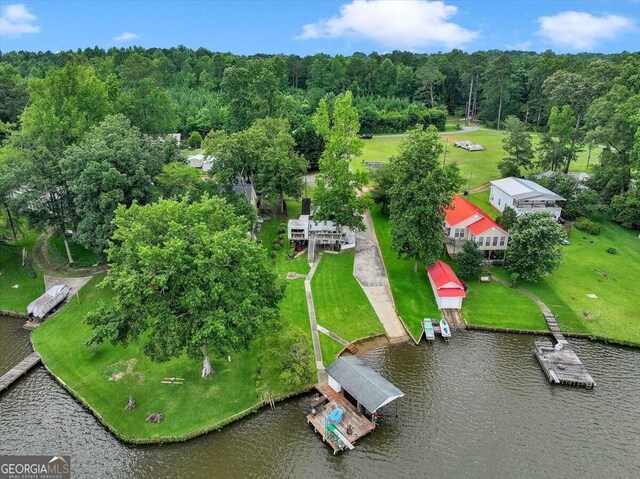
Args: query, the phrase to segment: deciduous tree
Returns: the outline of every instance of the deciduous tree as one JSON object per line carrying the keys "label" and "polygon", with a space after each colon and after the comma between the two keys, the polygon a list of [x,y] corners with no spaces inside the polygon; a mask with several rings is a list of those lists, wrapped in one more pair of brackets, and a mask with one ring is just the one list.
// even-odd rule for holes
{"label": "deciduous tree", "polygon": [[544,277],[548,276],[562,264],[562,251],[561,240],[566,237],[561,227],[554,218],[547,213],[539,212],[520,215],[514,225],[510,230],[509,247],[507,252],[505,266],[510,273],[518,273],[521,279],[528,281],[535,282]]}
{"label": "deciduous tree", "polygon": [[86,247],[101,252],[106,247],[113,230],[112,222],[117,205],[129,206],[134,200],[144,203],[152,199],[152,179],[161,171],[162,163],[161,142],[141,134],[123,115],[108,116],[99,126],[93,128],[82,141],[68,148],[62,161],[62,167],[69,189],[73,195],[73,203],[78,220],[74,233],[74,239]]}
{"label": "deciduous tree", "polygon": [[110,341],[115,344],[141,343],[144,353],[155,361],[162,362],[185,354],[203,360],[202,377],[213,374],[209,355],[222,356],[248,348],[252,341],[267,330],[276,326],[279,319],[278,303],[282,294],[264,248],[249,238],[247,220],[235,215],[231,206],[222,199],[204,197],[201,202],[166,200],[144,206],[134,204],[128,209],[120,205],[115,215],[113,240],[107,252],[110,268],[103,284],[115,293],[109,304],[102,304],[86,317],[93,330],[89,344]]}
{"label": "deciduous tree", "polygon": [[392,238],[391,247],[403,259],[413,259],[415,273],[419,262],[429,264],[435,261],[442,251],[441,231],[444,220],[444,209],[450,204],[452,196],[462,184],[457,164],[441,165],[439,158],[443,148],[436,129],[432,126],[425,130],[421,125],[409,131],[401,141],[398,154],[390,160],[393,173],[393,184],[390,190],[390,221]]}

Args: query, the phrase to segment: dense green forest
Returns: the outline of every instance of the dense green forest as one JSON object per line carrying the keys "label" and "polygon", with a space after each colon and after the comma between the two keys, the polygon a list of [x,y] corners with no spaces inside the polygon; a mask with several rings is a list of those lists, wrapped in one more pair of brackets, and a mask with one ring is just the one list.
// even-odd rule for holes
{"label": "dense green forest", "polygon": [[590,186],[613,219],[629,227],[640,227],[640,198],[634,180],[640,157],[640,53],[557,55],[550,51],[544,53],[487,51],[469,54],[459,50],[435,54],[400,52],[328,56],[264,55],[244,56],[183,48],[133,49],[91,49],[61,52],[7,52],[0,55],[0,200],[9,218],[12,210],[28,217],[32,224],[74,230],[74,239],[99,252],[110,237],[113,212],[117,204],[148,203],[174,189],[167,177],[184,186],[190,174],[167,164],[181,160],[177,144],[154,142],[153,138],[180,131],[186,145],[200,147],[220,158],[218,176],[225,176],[230,184],[240,173],[250,178],[284,209],[284,197],[301,193],[300,174],[307,166],[316,167],[330,139],[312,119],[320,107],[333,128],[341,115],[332,111],[346,95],[357,116],[347,122],[362,133],[401,133],[417,126],[445,129],[448,117],[510,132],[500,172],[514,175],[534,161],[532,148],[522,152],[518,146],[530,130],[543,133],[534,158],[540,168],[566,172],[579,151],[601,145],[603,153],[593,167]]}

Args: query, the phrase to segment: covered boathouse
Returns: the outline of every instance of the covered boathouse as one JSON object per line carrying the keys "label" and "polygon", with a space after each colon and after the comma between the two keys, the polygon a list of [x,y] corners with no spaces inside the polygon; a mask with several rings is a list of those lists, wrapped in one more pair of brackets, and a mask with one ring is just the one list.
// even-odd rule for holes
{"label": "covered boathouse", "polygon": [[375,371],[367,366],[357,356],[345,356],[339,358],[326,369],[329,385],[317,387],[319,395],[311,402],[311,411],[307,416],[307,422],[313,425],[315,430],[334,449],[334,454],[345,449],[353,449],[356,440],[374,430],[377,421],[379,409],[397,399],[404,396],[403,392]]}

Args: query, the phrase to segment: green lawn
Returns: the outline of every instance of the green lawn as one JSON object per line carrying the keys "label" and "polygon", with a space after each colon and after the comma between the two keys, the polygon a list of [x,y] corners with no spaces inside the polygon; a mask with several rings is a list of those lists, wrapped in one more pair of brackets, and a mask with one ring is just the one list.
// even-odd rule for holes
{"label": "green lawn", "polygon": [[[502,141],[505,133],[493,130],[479,130],[471,132],[458,131],[442,134],[441,139],[445,145],[448,139],[449,145],[446,152],[446,161],[443,153],[441,160],[448,162],[457,162],[464,180],[463,189],[469,188],[469,179],[471,179],[470,187],[475,188],[501,176],[497,168],[498,161],[504,156]],[[364,168],[364,161],[386,161],[395,154],[402,136],[388,136],[386,137],[376,137],[365,141],[362,155],[354,159],[352,163],[354,168]],[[483,145],[485,150],[472,152],[452,146],[459,140],[468,140]],[[578,160],[571,165],[571,171],[585,171],[587,167],[587,160],[588,152],[585,150],[578,155]],[[598,160],[601,149],[597,147],[592,151],[590,165]],[[533,135],[535,146],[540,141],[540,135]],[[535,169],[530,172],[540,171],[539,169]]]}
{"label": "green lawn", "polygon": [[[103,419],[119,434],[134,440],[151,441],[183,435],[211,427],[231,416],[251,407],[258,401],[254,376],[257,369],[259,354],[254,351],[233,355],[231,364],[225,360],[213,360],[215,374],[205,381],[198,376],[201,362],[184,357],[164,363],[154,363],[144,356],[135,344],[126,348],[105,344],[95,349],[88,349],[84,344],[90,334],[90,328],[84,321],[85,316],[100,300],[109,301],[110,292],[95,288],[100,278],[95,278],[81,291],[79,303],[74,300],[56,315],[34,330],[32,337],[35,349],[41,354],[46,365],[79,395],[100,413]],[[146,423],[145,419],[148,414],[155,411],[162,412],[166,418],[159,424]],[[183,385],[161,384],[164,377],[179,377],[185,380]],[[123,410],[129,394],[137,401],[137,407],[131,411]],[[121,378],[117,379],[117,373],[123,373]]]}
{"label": "green lawn", "polygon": [[481,192],[469,194],[465,198],[469,201],[477,206],[485,212],[489,216],[495,220],[501,213],[489,203],[490,190],[486,190]]}
{"label": "green lawn", "polygon": [[[640,242],[637,238],[639,232],[627,230],[602,218],[597,218],[603,231],[598,235],[592,236],[574,229],[570,232],[569,239],[571,244],[564,248],[564,262],[560,269],[548,277],[535,284],[524,283],[522,286],[540,297],[558,317],[561,328],[566,331],[577,332],[585,332],[595,336],[624,343],[640,345],[640,312],[637,289],[640,279]],[[615,247],[618,254],[613,255],[606,252],[608,247]],[[586,294],[596,294],[597,298],[589,298]]]}
{"label": "green lawn", "polygon": [[344,347],[338,342],[329,337],[323,333],[319,332],[319,338],[323,359],[325,366],[330,365],[337,357]]}
{"label": "green lawn", "polygon": [[[104,255],[96,253],[83,247],[79,244],[68,240],[68,242],[75,266],[90,266],[98,264],[104,264],[106,261]],[[58,234],[54,234],[49,237],[49,247],[53,254],[51,255],[53,259],[57,259],[63,264],[67,265],[67,256],[66,251],[62,237]]]}
{"label": "green lawn", "polygon": [[424,265],[419,265],[418,274],[413,272],[413,261],[407,260],[399,260],[394,252],[390,250],[391,236],[388,218],[381,214],[379,207],[374,207],[371,212],[372,217],[384,262],[388,274],[392,292],[398,313],[415,339],[420,336],[422,329],[422,318],[429,317],[437,319],[441,317],[430,286]]}
{"label": "green lawn", "polygon": [[[85,316],[100,300],[109,301],[110,292],[95,287],[100,278],[95,278],[80,292],[80,303],[74,300],[61,311],[35,330],[33,334],[34,346],[50,369],[63,380],[87,403],[96,410],[113,431],[121,437],[134,442],[154,442],[184,439],[221,426],[240,415],[258,407],[257,379],[260,371],[269,384],[274,395],[281,396],[296,392],[279,381],[280,370],[263,359],[270,356],[263,353],[270,343],[277,344],[268,338],[259,340],[248,351],[232,355],[230,364],[226,358],[212,359],[215,375],[205,380],[199,377],[201,361],[183,357],[164,363],[154,363],[144,356],[137,344],[124,347],[104,344],[97,348],[88,349],[84,344],[90,335],[90,328],[84,321]],[[285,295],[280,305],[284,327],[299,328],[307,335],[311,347],[309,324],[303,279],[284,280],[287,271],[305,272],[309,268],[304,260],[287,260],[285,247],[276,251],[274,262],[285,287]],[[269,254],[273,251],[272,242],[281,219],[266,221],[261,236]],[[165,420],[157,425],[144,421],[149,412],[163,412]],[[161,384],[164,377],[178,377],[186,379],[183,385]],[[130,412],[123,409],[130,394],[137,401],[137,407]],[[116,379],[119,372],[123,376]]]}
{"label": "green lawn", "polygon": [[547,326],[540,309],[534,301],[515,290],[493,281],[483,282],[476,280],[471,281],[467,280],[466,283],[468,287],[467,296],[463,301],[462,317],[468,324],[500,328],[521,329],[547,331]]}
{"label": "green lawn", "polygon": [[324,253],[311,283],[316,313],[317,322],[347,341],[378,334],[384,334],[384,329],[360,285],[353,275],[354,252],[347,252],[337,255]]}
{"label": "green lawn", "polygon": [[43,277],[41,273],[35,270],[36,277],[32,278],[28,273],[26,269],[22,267],[21,254],[20,254],[22,247],[26,247],[29,253],[39,234],[32,231],[16,244],[8,244],[0,242],[0,310],[5,310],[26,313],[26,309],[29,303],[45,292]]}

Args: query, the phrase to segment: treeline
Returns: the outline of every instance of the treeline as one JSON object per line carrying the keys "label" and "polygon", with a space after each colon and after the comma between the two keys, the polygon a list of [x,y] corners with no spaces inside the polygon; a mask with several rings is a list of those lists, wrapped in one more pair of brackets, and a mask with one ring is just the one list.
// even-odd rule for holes
{"label": "treeline", "polygon": [[543,87],[545,80],[560,71],[577,75],[592,88],[582,93],[592,100],[619,74],[630,54],[601,54],[556,55],[549,51],[543,53],[486,51],[468,54],[459,50],[431,55],[397,51],[382,55],[377,53],[329,56],[324,54],[302,57],[295,55],[266,55],[244,56],[178,47],[169,49],[143,49],[138,47],[106,50],[97,48],[62,52],[11,52],[0,54],[0,83],[2,99],[0,121],[14,123],[28,101],[27,81],[43,78],[49,70],[73,63],[91,67],[99,81],[104,82],[113,97],[126,93],[119,110],[144,132],[152,134],[179,131],[186,135],[198,130],[202,135],[215,128],[231,132],[246,129],[258,118],[277,116],[288,119],[294,129],[307,123],[321,98],[335,96],[347,90],[352,91],[362,123],[362,132],[400,132],[417,123],[432,124],[443,130],[443,114],[471,118],[499,128],[501,120],[512,114],[534,128],[544,128],[553,105]]}

